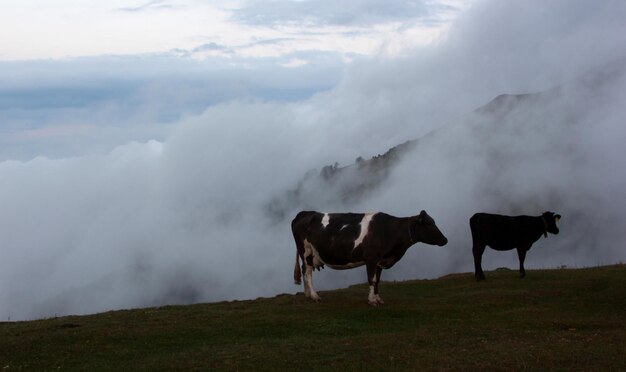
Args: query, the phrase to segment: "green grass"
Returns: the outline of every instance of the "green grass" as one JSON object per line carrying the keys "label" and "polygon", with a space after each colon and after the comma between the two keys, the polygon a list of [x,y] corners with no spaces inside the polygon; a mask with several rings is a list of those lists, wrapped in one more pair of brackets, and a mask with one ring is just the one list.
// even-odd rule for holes
{"label": "green grass", "polygon": [[519,279],[515,271],[487,272],[487,282],[476,283],[472,274],[449,275],[440,279],[381,283],[380,290],[386,304],[376,309],[367,305],[367,286],[359,285],[336,291],[321,292],[323,303],[312,303],[301,295],[282,295],[268,299],[116,311],[86,316],[72,316],[25,322],[0,322],[0,371],[29,370],[341,370],[626,370],[626,265],[581,269],[529,270],[525,279]]}

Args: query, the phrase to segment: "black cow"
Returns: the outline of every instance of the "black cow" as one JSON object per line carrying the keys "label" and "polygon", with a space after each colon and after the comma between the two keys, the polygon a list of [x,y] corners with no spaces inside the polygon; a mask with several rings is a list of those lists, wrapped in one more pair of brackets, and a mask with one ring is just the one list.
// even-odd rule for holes
{"label": "black cow", "polygon": [[470,225],[473,243],[473,252],[475,268],[475,276],[477,281],[484,280],[485,276],[481,266],[482,256],[486,246],[502,251],[517,249],[520,266],[520,278],[525,276],[524,262],[526,253],[542,234],[547,238],[547,233],[558,234],[559,230],[555,223],[562,217],[552,212],[545,212],[540,216],[507,216],[483,213],[474,214],[470,219]]}
{"label": "black cow", "polygon": [[[384,303],[378,294],[378,285],[382,270],[390,268],[401,259],[409,247],[418,242],[442,246],[447,244],[447,239],[436,226],[434,221],[424,210],[417,216],[399,218],[381,212],[364,214],[350,213],[322,213],[311,211],[301,211],[293,220],[291,225],[297,249],[294,277],[295,283],[299,285],[303,276],[305,296],[319,302],[320,298],[313,287],[312,278],[313,270],[322,268],[326,265],[334,269],[348,269],[365,265],[370,289],[368,299],[370,304],[374,306]],[[302,272],[299,266],[302,259]]]}

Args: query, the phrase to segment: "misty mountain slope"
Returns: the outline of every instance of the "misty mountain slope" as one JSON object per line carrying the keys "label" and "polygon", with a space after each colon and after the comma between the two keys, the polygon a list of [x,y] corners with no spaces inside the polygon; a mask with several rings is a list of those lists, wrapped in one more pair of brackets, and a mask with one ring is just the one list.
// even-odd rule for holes
{"label": "misty mountain slope", "polygon": [[[536,153],[530,150],[537,144],[549,145],[551,151],[557,150],[571,158],[583,161],[580,146],[585,144],[584,139],[574,137],[584,124],[593,125],[585,122],[588,113],[602,110],[602,105],[610,105],[614,86],[624,79],[626,62],[622,60],[609,65],[605,69],[584,75],[574,81],[543,92],[519,94],[502,94],[467,115],[420,138],[409,140],[369,159],[357,158],[353,164],[341,166],[337,163],[308,171],[293,190],[273,199],[268,205],[269,211],[279,219],[299,208],[339,207],[348,208],[366,199],[382,187],[397,165],[404,161],[410,153],[432,143],[438,143],[444,152],[453,143],[458,151],[466,147],[465,136],[472,135],[474,140],[479,140],[486,157],[487,166],[493,170],[501,172],[514,165],[518,158],[532,159]],[[501,137],[515,137],[517,145],[509,144],[504,147],[494,140]],[[544,132],[544,138],[538,142],[533,135]],[[457,129],[461,125],[471,129]],[[529,143],[524,143],[526,135]],[[320,189],[324,196],[320,198]]]}
{"label": "misty mountain slope", "polygon": [[[499,96],[488,104],[416,140],[406,142],[378,156],[343,167],[335,165],[307,173],[300,160],[310,156],[287,158],[300,149],[301,130],[288,125],[296,115],[266,104],[220,106],[180,128],[166,142],[130,143],[103,157],[56,160],[40,158],[26,164],[2,162],[3,215],[3,250],[9,258],[1,262],[0,318],[22,319],[162,304],[204,302],[258,297],[302,290],[292,284],[295,250],[288,222],[299,208],[331,211],[383,211],[397,215],[410,215],[426,209],[450,241],[446,247],[414,246],[393,269],[384,272],[383,281],[433,277],[472,270],[471,241],[467,219],[477,211],[517,214],[537,214],[550,209],[562,214],[561,235],[539,240],[526,258],[526,268],[572,267],[625,261],[626,189],[624,166],[626,80],[621,68],[614,72],[588,76],[541,94]],[[365,281],[362,269],[343,271],[326,270],[315,278],[316,287],[323,291]],[[485,270],[517,266],[516,254],[487,252],[482,260]],[[229,123],[261,120],[263,125],[236,127]],[[222,123],[230,130],[216,131],[212,125]]]}
{"label": "misty mountain slope", "polygon": [[[430,141],[446,132],[446,126],[417,139],[412,139],[393,147],[384,153],[365,159],[360,156],[351,164],[341,166],[337,163],[325,166],[320,169],[312,169],[306,172],[295,188],[282,195],[275,197],[267,204],[267,209],[278,223],[298,209],[313,209],[322,207],[331,208],[349,208],[370,196],[380,188],[389,177],[396,166],[412,151],[421,144]],[[539,102],[539,96],[545,97],[546,93],[536,93],[532,94],[501,94],[485,105],[475,110],[474,114],[482,115],[486,121],[494,123],[501,119],[505,119],[517,106],[524,104],[529,105],[528,101]],[[471,121],[471,113],[466,121]],[[323,195],[319,194],[323,189]]]}
{"label": "misty mountain slope", "polygon": [[[623,61],[607,70],[592,73],[548,91],[531,94],[503,94],[471,113],[421,138],[408,141],[381,155],[346,166],[328,166],[319,171],[309,171],[285,199],[274,199],[268,206],[278,220],[291,217],[299,209],[315,209],[325,211],[360,211],[383,210],[397,214],[411,215],[425,208],[437,221],[450,240],[449,246],[444,253],[421,253],[421,260],[443,262],[442,272],[462,269],[471,270],[471,239],[466,222],[473,213],[481,211],[515,215],[520,214],[537,215],[546,210],[559,211],[564,217],[560,236],[548,239],[548,250],[538,248],[526,258],[530,265],[545,267],[564,265],[576,266],[580,262],[612,263],[623,259],[626,218],[626,173],[622,164],[626,139],[623,121],[625,116],[626,66]],[[509,255],[486,258],[492,265],[512,265]],[[409,254],[407,262],[418,258]],[[436,259],[443,254],[445,259]]]}
{"label": "misty mountain slope", "polygon": [[[293,284],[295,248],[289,222],[300,208],[327,211],[382,211],[403,217],[426,209],[449,239],[445,248],[418,244],[382,276],[384,281],[434,277],[473,270],[468,218],[477,211],[536,214],[548,209],[561,213],[561,234],[537,241],[526,260],[527,269],[591,265],[625,261],[626,191],[624,164],[626,82],[623,74],[626,39],[626,3],[556,0],[532,8],[525,3],[487,0],[469,3],[431,45],[416,46],[417,34],[390,21],[384,29],[384,46],[372,49],[371,26],[354,24],[370,59],[337,52],[338,44],[328,50],[282,54],[286,59],[275,56],[252,57],[257,48],[243,40],[235,42],[242,58],[196,60],[191,55],[111,56],[63,61],[14,61],[1,73],[8,102],[0,121],[5,122],[0,169],[0,319],[25,319],[165,304],[247,299],[303,290]],[[315,286],[322,291],[365,281],[364,269],[316,273]],[[488,251],[483,260],[484,270],[517,266],[516,252],[498,253]],[[258,47],[297,46],[290,37]],[[289,36],[293,25],[287,21],[279,32]],[[310,31],[308,19],[299,19],[304,31]],[[275,88],[292,94],[276,96]]]}
{"label": "misty mountain slope", "polygon": [[322,205],[331,208],[347,207],[358,202],[372,193],[387,179],[393,169],[406,153],[416,145],[419,140],[411,140],[392,148],[383,154],[378,155],[366,160],[361,157],[357,158],[353,164],[341,167],[337,163],[325,166],[320,170],[314,169],[308,171],[294,189],[288,191],[283,195],[275,197],[265,207],[276,222],[281,222],[298,208],[305,209],[313,209],[318,208]]}

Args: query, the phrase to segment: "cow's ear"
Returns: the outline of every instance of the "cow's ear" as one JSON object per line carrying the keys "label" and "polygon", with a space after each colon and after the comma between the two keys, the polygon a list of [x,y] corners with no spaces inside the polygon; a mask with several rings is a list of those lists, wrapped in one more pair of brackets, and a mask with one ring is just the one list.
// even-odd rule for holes
{"label": "cow's ear", "polygon": [[555,222],[557,222],[561,219],[561,215],[557,214],[554,216]]}

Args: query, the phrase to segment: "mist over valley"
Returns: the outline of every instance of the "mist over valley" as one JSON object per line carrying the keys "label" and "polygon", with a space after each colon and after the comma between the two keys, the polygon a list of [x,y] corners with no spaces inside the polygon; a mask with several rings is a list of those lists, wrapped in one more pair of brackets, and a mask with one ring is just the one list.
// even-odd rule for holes
{"label": "mist over valley", "polygon": [[[15,127],[28,126],[28,130],[3,141],[10,144],[0,162],[0,320],[19,320],[129,308],[255,298],[303,291],[292,282],[296,251],[289,224],[298,211],[355,212],[381,211],[404,217],[426,210],[450,241],[444,248],[416,243],[393,269],[382,272],[382,281],[428,278],[473,270],[469,217],[478,212],[537,216],[546,210],[561,213],[560,234],[539,240],[528,253],[525,268],[585,267],[623,262],[626,258],[626,173],[623,163],[626,138],[626,47],[625,4],[558,1],[536,7],[493,1],[477,1],[454,21],[446,37],[428,46],[408,50],[402,56],[358,59],[344,68],[303,68],[307,77],[281,80],[280,70],[271,70],[281,94],[267,99],[249,94],[269,86],[251,77],[253,88],[240,97],[232,84],[225,94],[185,100],[204,86],[173,85],[186,93],[180,98],[159,77],[127,93],[98,98],[70,109],[53,110],[35,102],[28,113],[0,100],[0,117]],[[364,268],[344,271],[325,270],[314,277],[317,290],[332,289],[363,282]],[[487,251],[482,259],[485,270],[517,266],[516,252]],[[71,122],[71,117],[94,118],[94,127]],[[313,85],[320,71],[333,71],[333,77]],[[45,121],[51,127],[31,128],[34,122]],[[206,72],[190,71],[187,82]],[[167,101],[167,114],[157,110]],[[177,70],[175,59],[168,71]],[[71,67],[74,60],[58,64]]]}

